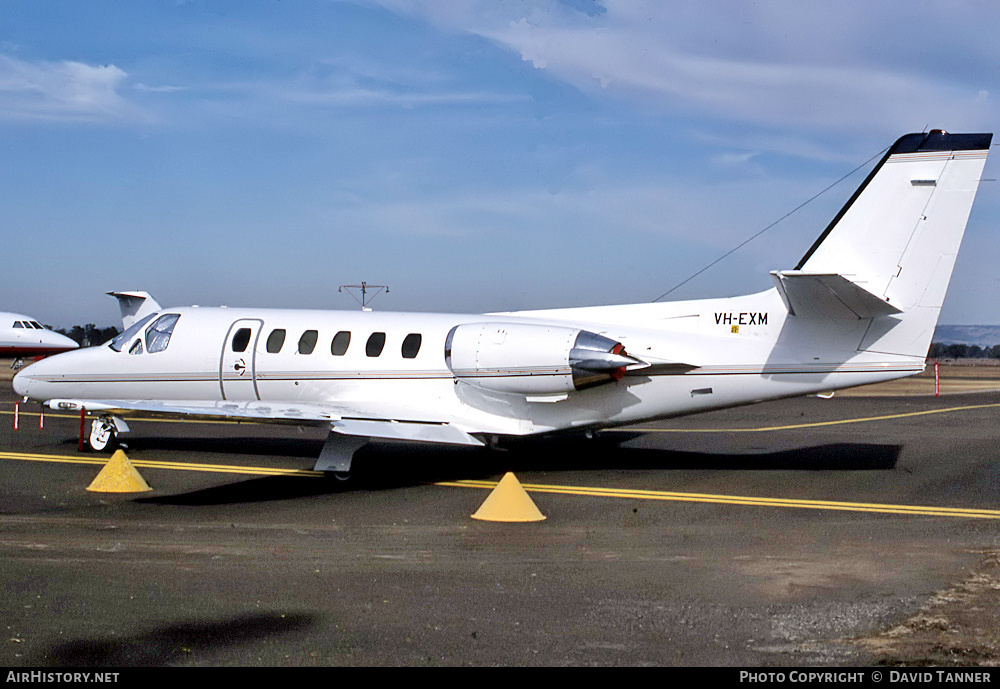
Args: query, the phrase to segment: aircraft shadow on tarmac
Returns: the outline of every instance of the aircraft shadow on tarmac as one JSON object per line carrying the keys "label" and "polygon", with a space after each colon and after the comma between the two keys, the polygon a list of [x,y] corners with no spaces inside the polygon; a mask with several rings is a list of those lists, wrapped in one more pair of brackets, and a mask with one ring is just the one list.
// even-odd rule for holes
{"label": "aircraft shadow on tarmac", "polygon": [[54,645],[32,664],[41,667],[155,667],[185,662],[191,650],[203,651],[207,648],[217,649],[248,644],[274,635],[306,629],[317,622],[313,616],[298,614],[247,614],[228,620],[208,622],[194,621],[173,623],[145,633],[127,636],[75,640]]}
{"label": "aircraft shadow on tarmac", "polygon": [[[623,447],[623,443],[642,436],[641,432],[602,432],[593,439],[552,438],[528,443],[517,443],[502,451],[466,448],[383,443],[368,445],[357,454],[352,478],[347,482],[331,478],[322,480],[292,476],[273,476],[250,479],[186,493],[139,498],[137,502],[194,506],[272,501],[324,495],[354,490],[388,490],[441,481],[490,479],[507,472],[654,471],[688,470],[713,471],[865,471],[894,469],[902,449],[901,445],[863,443],[837,443],[777,451],[709,452]],[[182,441],[170,439],[169,446],[179,450],[182,443],[190,443],[190,450],[206,451],[202,441]],[[215,449],[230,453],[243,451],[222,440],[215,440]],[[281,455],[312,458],[319,454],[310,452],[314,444],[308,441],[306,450]],[[159,441],[152,440],[142,448],[160,447]]]}

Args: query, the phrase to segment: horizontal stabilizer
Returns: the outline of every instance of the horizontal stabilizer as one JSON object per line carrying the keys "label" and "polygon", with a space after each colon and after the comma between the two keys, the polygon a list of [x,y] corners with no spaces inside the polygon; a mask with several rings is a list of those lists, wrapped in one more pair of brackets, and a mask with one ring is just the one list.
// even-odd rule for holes
{"label": "horizontal stabilizer", "polygon": [[808,273],[791,269],[791,271],[772,271],[771,276],[790,314],[804,318],[823,318],[864,319],[901,313],[900,310],[842,275],[829,273]]}

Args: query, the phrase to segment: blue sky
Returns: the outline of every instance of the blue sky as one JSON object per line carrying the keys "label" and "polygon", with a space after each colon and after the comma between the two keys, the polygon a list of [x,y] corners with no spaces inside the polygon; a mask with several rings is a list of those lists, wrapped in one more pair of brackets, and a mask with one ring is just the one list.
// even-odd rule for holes
{"label": "blue sky", "polygon": [[[0,227],[7,244],[1,308],[29,313],[54,326],[118,323],[117,307],[104,291],[145,288],[165,305],[214,304],[353,309],[358,305],[337,286],[363,281],[391,286],[373,305],[380,310],[482,311],[651,301],[869,159],[907,132],[939,127],[954,132],[999,129],[1000,4],[984,1],[894,2],[556,0],[102,1],[0,0]],[[669,299],[748,293],[769,287],[768,270],[792,268],[865,175],[863,169],[716,266],[669,294]],[[943,313],[944,323],[1000,323],[1000,182],[982,184]],[[985,178],[998,178],[996,158],[988,160]]]}

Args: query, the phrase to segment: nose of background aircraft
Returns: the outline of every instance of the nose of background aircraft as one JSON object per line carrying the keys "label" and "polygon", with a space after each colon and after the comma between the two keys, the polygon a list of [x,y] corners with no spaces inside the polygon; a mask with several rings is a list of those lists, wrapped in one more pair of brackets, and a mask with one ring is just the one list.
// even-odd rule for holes
{"label": "nose of background aircraft", "polygon": [[68,337],[59,333],[52,331],[48,331],[45,333],[46,337],[46,343],[54,345],[67,350],[77,349],[80,345],[75,341]]}

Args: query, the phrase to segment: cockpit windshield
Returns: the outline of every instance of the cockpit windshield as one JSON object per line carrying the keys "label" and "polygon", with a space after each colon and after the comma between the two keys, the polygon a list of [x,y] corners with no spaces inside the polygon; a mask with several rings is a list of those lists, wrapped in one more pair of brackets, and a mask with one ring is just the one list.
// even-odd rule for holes
{"label": "cockpit windshield", "polygon": [[147,331],[145,336],[147,353],[154,353],[164,351],[168,345],[175,325],[180,317],[179,314],[165,314],[155,321]]}
{"label": "cockpit windshield", "polygon": [[123,346],[130,342],[133,337],[144,328],[153,317],[158,315],[154,313],[135,323],[120,334],[110,341],[108,346],[115,351],[121,352]]}

